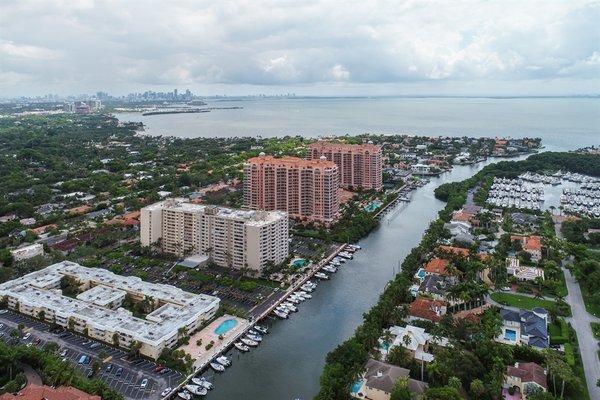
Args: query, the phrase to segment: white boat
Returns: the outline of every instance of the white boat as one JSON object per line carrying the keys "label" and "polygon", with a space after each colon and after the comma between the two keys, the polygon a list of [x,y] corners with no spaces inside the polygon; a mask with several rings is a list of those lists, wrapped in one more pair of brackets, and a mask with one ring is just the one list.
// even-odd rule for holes
{"label": "white boat", "polygon": [[187,391],[183,391],[178,393],[178,397],[179,397],[185,400],[191,400],[192,396]]}
{"label": "white boat", "polygon": [[287,301],[292,302],[290,303],[298,304],[300,301],[301,300],[293,296],[291,296],[287,298]]}
{"label": "white boat", "polygon": [[235,342],[237,343],[234,343],[234,347],[235,347],[239,350],[243,352],[248,352],[250,350],[249,347],[239,342]]}
{"label": "white boat", "polygon": [[329,278],[329,276],[323,273],[319,272],[316,272],[314,276],[320,279],[324,280],[328,280]]}
{"label": "white boat", "polygon": [[245,336],[250,340],[257,342],[257,343],[262,342],[262,337],[259,335],[253,335],[249,334]]}
{"label": "white boat", "polygon": [[314,289],[310,286],[303,285],[302,287],[301,285],[301,289],[307,292],[312,292]]}
{"label": "white boat", "polygon": [[205,388],[209,390],[213,389],[214,385],[203,377],[199,378],[195,378],[195,377],[191,379],[192,382],[197,385]]}
{"label": "white boat", "polygon": [[254,328],[257,331],[262,334],[267,334],[268,332],[268,328],[260,325],[255,325]]}
{"label": "white boat", "polygon": [[287,310],[288,310],[292,312],[297,312],[298,310],[298,308],[297,307],[290,303],[282,303],[281,305]]}
{"label": "white boat", "polygon": [[[210,367],[217,372],[223,372],[225,369],[226,368],[222,365],[218,363],[214,362],[210,362]],[[242,340],[243,342],[243,339]]]}
{"label": "white boat", "polygon": [[184,388],[193,394],[200,396],[205,396],[208,392],[206,388],[202,386],[196,385],[188,385],[190,384],[186,385],[185,384]]}
{"label": "white boat", "polygon": [[308,299],[312,298],[312,295],[309,294],[304,291],[297,291],[299,292],[295,292],[295,294],[299,295]]}
{"label": "white boat", "polygon": [[216,358],[216,362],[226,367],[232,364],[231,363],[231,362],[226,356],[222,355]]}
{"label": "white boat", "polygon": [[[245,337],[240,339],[241,342],[248,346],[254,347],[258,346],[258,342],[247,338]],[[224,369],[224,367],[219,364],[218,364],[220,367]],[[212,362],[211,365],[212,367]]]}
{"label": "white boat", "polygon": [[275,310],[273,313],[278,317],[282,319],[286,319],[288,318],[288,314],[280,311],[279,310]]}

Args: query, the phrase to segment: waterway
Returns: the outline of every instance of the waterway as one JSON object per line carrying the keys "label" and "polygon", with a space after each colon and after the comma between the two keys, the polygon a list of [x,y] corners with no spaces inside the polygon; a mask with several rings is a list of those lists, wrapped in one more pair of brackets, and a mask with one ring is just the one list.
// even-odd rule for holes
{"label": "waterway", "polygon": [[390,212],[383,220],[380,227],[359,243],[363,249],[356,253],[354,259],[345,263],[330,281],[321,282],[312,294],[313,298],[300,304],[298,313],[292,314],[289,320],[270,322],[270,332],[259,347],[243,355],[234,350],[229,352],[234,364],[222,374],[206,373],[216,387],[206,398],[212,400],[259,399],[264,400],[311,399],[318,391],[320,374],[324,365],[326,354],[350,336],[361,322],[363,313],[374,305],[386,284],[398,271],[398,266],[411,249],[418,244],[424,231],[445,204],[434,198],[434,189],[442,183],[464,180],[474,174],[486,165],[499,160],[494,159],[471,166],[457,166],[451,171],[431,180],[428,184],[414,192],[411,203],[398,205],[399,210]]}

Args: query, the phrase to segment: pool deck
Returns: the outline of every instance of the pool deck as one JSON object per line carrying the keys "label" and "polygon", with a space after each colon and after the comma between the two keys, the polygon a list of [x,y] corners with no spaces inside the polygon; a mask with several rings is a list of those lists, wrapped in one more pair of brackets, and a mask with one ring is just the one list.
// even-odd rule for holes
{"label": "pool deck", "polygon": [[[239,334],[245,331],[250,324],[247,320],[237,317],[229,315],[224,315],[215,320],[205,328],[191,336],[188,344],[180,347],[179,349],[183,350],[194,359],[194,368],[200,368],[204,366],[218,354],[226,349],[238,338]],[[229,319],[234,319],[238,322],[237,325],[222,335],[222,341],[214,331],[222,323]],[[211,342],[212,340],[214,344],[208,351],[204,347]],[[201,346],[197,346],[198,339],[202,340]]]}

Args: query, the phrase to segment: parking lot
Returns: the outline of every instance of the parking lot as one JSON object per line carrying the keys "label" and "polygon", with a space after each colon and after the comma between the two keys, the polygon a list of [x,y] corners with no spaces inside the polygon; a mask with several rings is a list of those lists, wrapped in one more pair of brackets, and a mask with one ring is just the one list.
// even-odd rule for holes
{"label": "parking lot", "polygon": [[[59,354],[66,350],[65,358],[74,364],[85,375],[90,372],[94,361],[99,358],[99,354],[105,353],[107,357],[95,377],[102,379],[112,388],[119,392],[127,399],[161,399],[160,393],[167,387],[176,387],[184,377],[177,371],[155,372],[156,363],[142,358],[127,360],[127,353],[123,351],[72,332],[65,331],[57,334],[51,333],[49,325],[23,315],[8,311],[0,315],[0,324],[4,325],[0,330],[1,339],[6,341],[10,340],[10,332],[18,327],[20,323],[25,326],[23,336],[30,334],[27,340],[19,339],[21,344],[33,343],[37,346],[42,346],[48,342],[56,342],[60,347]],[[79,361],[84,355],[90,358],[80,365]],[[143,379],[147,379],[147,383],[144,388],[141,386]],[[35,343],[39,339],[41,343]]]}

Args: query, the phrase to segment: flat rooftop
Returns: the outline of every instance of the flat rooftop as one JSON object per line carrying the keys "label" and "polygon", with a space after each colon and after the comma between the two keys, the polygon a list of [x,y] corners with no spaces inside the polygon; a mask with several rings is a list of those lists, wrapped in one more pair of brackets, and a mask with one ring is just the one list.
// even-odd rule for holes
{"label": "flat rooftop", "polygon": [[[67,318],[71,316],[85,321],[97,329],[127,333],[137,340],[152,343],[157,343],[172,337],[177,334],[178,329],[198,319],[201,315],[217,306],[220,300],[213,296],[189,293],[173,286],[146,282],[137,277],[117,275],[107,270],[96,268],[88,268],[69,261],[64,261],[0,285],[0,296],[9,294],[18,298],[21,305],[51,309],[59,316]],[[148,315],[145,319],[135,317],[122,308],[115,310],[103,307],[124,293],[128,293],[152,297],[163,305]],[[76,299],[63,296],[59,287],[61,278],[66,275],[74,277],[80,282],[90,284],[94,287],[79,294]]]}
{"label": "flat rooftop", "polygon": [[183,198],[171,198],[145,207],[146,210],[155,211],[160,209],[165,210],[182,211],[192,213],[209,214],[224,218],[240,221],[248,225],[258,226],[271,223],[279,220],[288,218],[287,212],[281,211],[245,210],[222,207],[211,205],[194,204],[189,202]]}

